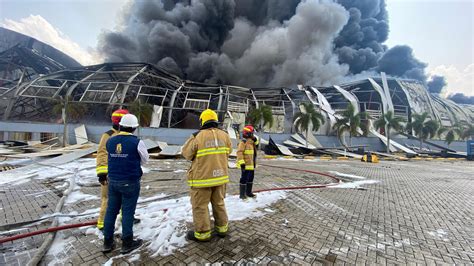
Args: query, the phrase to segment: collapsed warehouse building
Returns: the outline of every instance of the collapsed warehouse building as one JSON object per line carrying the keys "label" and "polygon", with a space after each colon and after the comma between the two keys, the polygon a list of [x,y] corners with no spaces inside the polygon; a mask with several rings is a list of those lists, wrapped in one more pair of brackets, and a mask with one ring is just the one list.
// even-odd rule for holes
{"label": "collapsed warehouse building", "polygon": [[[451,101],[429,93],[423,84],[417,81],[384,77],[368,78],[329,87],[317,87],[306,85],[301,85],[290,88],[248,88],[229,85],[199,83],[185,80],[151,64],[143,63],[107,63],[89,66],[81,66],[64,59],[64,55],[52,57],[39,51],[33,46],[24,46],[32,41],[16,45],[0,53],[0,115],[4,121],[23,121],[59,124],[63,122],[61,111],[66,104],[71,114],[67,122],[90,125],[108,125],[111,112],[117,108],[152,108],[151,120],[144,126],[155,128],[168,128],[195,129],[199,127],[198,118],[201,111],[207,108],[216,110],[224,124],[240,127],[245,123],[247,114],[253,109],[263,105],[271,106],[274,124],[264,128],[263,132],[291,134],[295,132],[293,116],[300,111],[299,107],[301,102],[311,102],[326,117],[326,121],[316,133],[320,135],[333,135],[333,126],[338,118],[338,113],[347,108],[348,104],[353,104],[357,111],[367,112],[373,120],[390,111],[410,122],[413,115],[427,112],[429,117],[436,120],[444,127],[450,127],[459,122],[474,123],[474,107],[460,105]],[[377,136],[376,130],[372,129],[372,133]]]}
{"label": "collapsed warehouse building", "polygon": [[298,107],[301,102],[311,102],[323,112],[329,122],[320,133],[329,134],[338,112],[345,109],[350,102],[355,106],[357,111],[365,111],[375,120],[388,110],[410,122],[412,114],[427,112],[432,119],[438,120],[441,125],[449,127],[460,121],[470,123],[474,120],[474,113],[470,109],[434,95],[429,94],[423,85],[417,81],[388,78],[369,78],[345,84],[328,87],[298,86],[294,88],[247,88],[228,85],[203,84],[184,80],[150,64],[142,63],[107,63],[85,67],[64,69],[21,82],[21,76],[16,80],[10,80],[2,86],[2,115],[4,120],[55,122],[51,114],[58,101],[67,101],[71,104],[83,104],[88,112],[76,122],[107,123],[110,111],[121,106],[128,106],[135,102],[153,106],[153,127],[197,128],[198,124],[191,122],[201,111],[207,108],[215,109],[221,118],[239,124],[245,123],[245,116],[251,109],[264,105],[271,105],[274,118],[274,127],[265,129],[270,132],[292,133],[293,116],[299,111]]}

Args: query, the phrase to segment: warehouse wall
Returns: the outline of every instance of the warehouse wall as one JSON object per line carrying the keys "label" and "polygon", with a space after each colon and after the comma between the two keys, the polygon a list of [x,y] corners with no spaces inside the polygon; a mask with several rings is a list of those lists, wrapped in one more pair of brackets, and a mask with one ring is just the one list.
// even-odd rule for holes
{"label": "warehouse wall", "polygon": [[[42,133],[49,133],[56,134],[62,141],[63,129],[63,125],[59,124],[39,123],[13,122],[8,122],[0,121],[0,140],[12,140],[13,136],[17,137],[21,134],[17,134],[23,132],[30,132],[33,134],[22,134],[28,136],[32,140],[40,140]],[[144,139],[149,139],[166,142],[171,145],[182,145],[195,130],[189,129],[161,128],[141,128],[135,133]],[[372,150],[381,151],[385,151],[385,146],[377,137],[356,137],[352,139],[352,146],[365,146]],[[103,132],[109,130],[111,126],[86,125],[86,130],[89,140],[93,142],[98,143]],[[317,135],[316,137],[323,147],[342,147],[336,136]],[[282,144],[285,140],[290,139],[291,134],[272,133],[272,134],[264,133],[259,135],[267,140],[271,137],[276,143]],[[448,147],[458,151],[466,152],[466,141],[455,141]],[[68,124],[69,138],[69,144],[76,144],[74,128],[79,127],[79,124]],[[405,138],[394,138],[394,140],[403,145],[419,146],[419,141]],[[437,140],[430,141],[442,146],[448,146],[443,141]],[[439,149],[426,144],[422,147],[438,150]]]}

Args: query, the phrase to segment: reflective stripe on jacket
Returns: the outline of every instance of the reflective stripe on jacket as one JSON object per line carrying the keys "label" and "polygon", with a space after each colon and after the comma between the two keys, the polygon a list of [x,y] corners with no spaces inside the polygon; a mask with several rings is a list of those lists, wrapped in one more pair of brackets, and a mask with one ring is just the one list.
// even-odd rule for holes
{"label": "reflective stripe on jacket", "polygon": [[244,139],[239,143],[237,151],[237,164],[239,167],[244,164],[245,164],[245,170],[254,170],[256,165],[256,147],[258,143],[258,141],[259,140],[255,141],[254,140],[249,138],[250,139]]}
{"label": "reflective stripe on jacket", "polygon": [[192,161],[191,167],[188,171],[188,185],[192,187],[212,187],[221,185],[229,182],[228,169],[228,157],[232,150],[231,145],[231,140],[226,132],[217,128],[210,128],[206,129],[203,129],[193,135],[187,140],[182,149],[182,154],[185,159]]}
{"label": "reflective stripe on jacket", "polygon": [[106,144],[110,137],[116,135],[120,132],[119,131],[112,128],[112,129],[108,131],[103,134],[99,143],[96,160],[96,171],[97,175],[102,174],[108,174],[108,156],[106,148]]}

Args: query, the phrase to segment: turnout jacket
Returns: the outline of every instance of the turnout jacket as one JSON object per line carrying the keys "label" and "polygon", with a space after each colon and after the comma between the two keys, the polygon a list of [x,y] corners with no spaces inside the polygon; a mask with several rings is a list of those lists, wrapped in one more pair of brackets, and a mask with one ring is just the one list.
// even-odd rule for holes
{"label": "turnout jacket", "polygon": [[256,165],[256,157],[257,153],[258,139],[245,138],[240,141],[240,142],[237,149],[237,164],[239,167],[244,164],[245,166],[245,170],[254,170]]}
{"label": "turnout jacket", "polygon": [[120,132],[119,131],[113,128],[108,131],[102,134],[101,140],[100,140],[97,153],[96,162],[96,174],[99,175],[104,174],[108,174],[108,155],[106,147],[106,144],[110,137],[116,135]]}
{"label": "turnout jacket", "polygon": [[229,136],[226,131],[211,127],[196,132],[187,140],[182,149],[182,154],[185,159],[192,161],[191,166],[187,172],[188,184],[191,187],[200,188],[209,187],[213,187],[225,184],[229,182],[228,167],[228,157],[232,150],[232,144]]}

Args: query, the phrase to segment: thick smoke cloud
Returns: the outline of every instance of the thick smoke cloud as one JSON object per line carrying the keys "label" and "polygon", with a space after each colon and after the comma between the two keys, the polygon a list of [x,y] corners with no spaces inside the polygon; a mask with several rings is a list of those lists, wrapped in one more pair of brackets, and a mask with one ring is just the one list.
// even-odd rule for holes
{"label": "thick smoke cloud", "polygon": [[428,81],[427,85],[429,93],[440,94],[443,89],[447,84],[444,77],[435,75],[433,76],[432,76],[430,81]]}
{"label": "thick smoke cloud", "polygon": [[153,0],[145,1],[137,0],[132,3],[126,13],[120,31],[106,33],[101,36],[99,47],[108,62],[136,61],[153,63],[186,79],[205,82],[222,83],[246,86],[293,86],[299,83],[318,85],[327,85],[337,83],[348,76],[384,70],[388,75],[426,80],[424,72],[425,65],[414,58],[411,49],[405,46],[395,47],[388,50],[383,43],[387,40],[389,31],[385,0],[337,0],[335,2],[328,0]]}
{"label": "thick smoke cloud", "polygon": [[359,1],[347,0],[339,0],[338,2],[344,6],[350,13],[350,18],[347,24],[339,35],[335,40],[336,52],[339,56],[340,62],[349,64],[351,74],[357,74],[367,70],[371,70],[377,66],[377,62],[387,48],[382,44],[387,40],[389,31],[388,19],[385,2],[384,0],[363,0]]}
{"label": "thick smoke cloud", "polygon": [[422,81],[426,81],[426,76],[424,70],[427,65],[421,62],[414,57],[412,49],[410,47],[403,45],[399,45],[401,46],[396,46],[390,49],[378,60],[378,64],[377,71],[383,71],[389,75],[406,78],[415,79]]}
{"label": "thick smoke cloud", "polygon": [[145,61],[156,64],[187,79],[215,83],[226,83],[250,86],[290,86],[300,83],[308,83],[317,85],[330,84],[348,74],[348,66],[339,63],[337,55],[333,51],[333,42],[349,19],[349,13],[341,5],[332,2],[313,0],[304,1],[288,0],[270,0],[266,1],[254,0],[211,0],[201,1],[190,1],[137,1],[132,4],[123,32],[112,32],[103,35],[100,46],[108,61]]}
{"label": "thick smoke cloud", "polygon": [[470,104],[474,105],[474,96],[467,96],[461,93],[455,93],[447,98],[457,103],[464,104]]}

